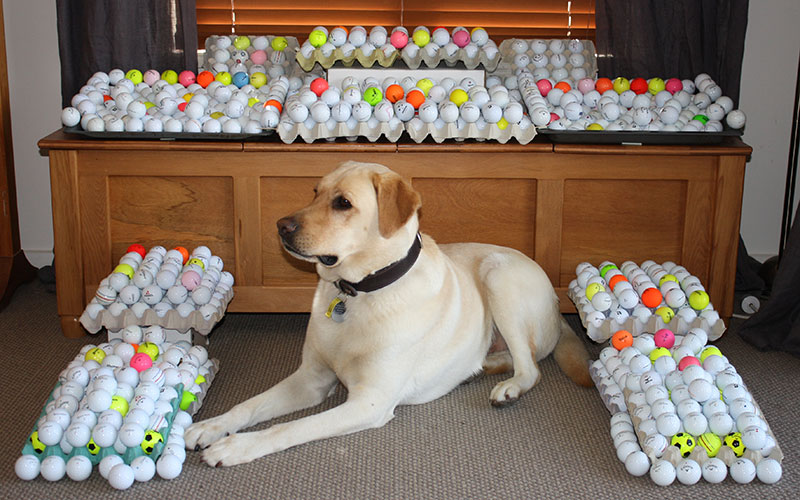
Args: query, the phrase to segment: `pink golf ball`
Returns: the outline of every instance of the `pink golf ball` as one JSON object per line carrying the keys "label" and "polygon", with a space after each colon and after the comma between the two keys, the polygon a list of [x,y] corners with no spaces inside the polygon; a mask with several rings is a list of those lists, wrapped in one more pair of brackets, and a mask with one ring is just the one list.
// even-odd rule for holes
{"label": "pink golf ball", "polygon": [[400,49],[404,48],[408,43],[408,35],[404,32],[400,30],[396,30],[391,34],[390,38],[390,42],[395,48]]}
{"label": "pink golf ball", "polygon": [[187,290],[191,291],[201,284],[202,278],[198,272],[191,270],[187,270],[181,277],[181,283]]}
{"label": "pink golf ball", "polygon": [[683,85],[682,81],[676,78],[669,78],[665,83],[665,89],[672,94],[674,94],[679,91],[683,89]]}
{"label": "pink golf ball", "polygon": [[150,69],[145,72],[143,76],[143,81],[148,85],[152,86],[156,81],[160,79],[160,73],[154,69]]}
{"label": "pink golf ball", "polygon": [[552,88],[552,83],[547,79],[542,79],[538,81],[537,80],[536,84],[542,96],[545,98]]}
{"label": "pink golf ball", "polygon": [[267,59],[267,53],[263,50],[257,50],[250,54],[250,60],[254,63],[252,64],[261,65],[265,63]]}
{"label": "pink golf ball", "polygon": [[702,367],[700,360],[693,356],[684,356],[678,364],[679,371],[683,371],[687,367],[691,365],[697,365]]}
{"label": "pink golf ball", "polygon": [[675,343],[675,338],[674,334],[671,330],[667,329],[662,329],[657,331],[654,335],[654,339],[656,347],[662,347],[667,349],[671,349]]}
{"label": "pink golf ball", "polygon": [[143,352],[135,354],[130,361],[130,366],[140,373],[148,369],[152,366],[153,362],[149,355]]}
{"label": "pink golf ball", "polygon": [[179,83],[185,87],[187,87],[196,81],[196,77],[193,71],[185,70],[179,74],[178,79]]}
{"label": "pink golf ball", "polygon": [[578,81],[578,88],[583,95],[590,91],[595,89],[595,85],[594,80],[590,78],[584,78]]}
{"label": "pink golf ball", "polygon": [[462,48],[469,44],[470,40],[470,36],[468,31],[464,30],[458,30],[453,34],[452,39],[453,43],[455,43],[458,47]]}

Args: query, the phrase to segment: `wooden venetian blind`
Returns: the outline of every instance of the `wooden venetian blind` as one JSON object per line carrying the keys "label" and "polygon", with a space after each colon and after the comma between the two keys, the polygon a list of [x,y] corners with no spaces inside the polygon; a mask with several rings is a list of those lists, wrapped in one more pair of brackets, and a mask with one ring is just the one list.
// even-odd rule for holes
{"label": "wooden venetian blind", "polygon": [[492,39],[498,42],[508,38],[569,38],[594,39],[595,27],[595,0],[389,0],[385,1],[353,0],[312,4],[295,0],[196,0],[199,44],[202,48],[207,36],[233,33],[245,35],[265,34],[295,36],[302,43],[315,26],[320,25],[330,28],[337,25],[349,26],[362,25],[368,29],[379,24],[389,29],[398,25],[410,28],[421,25],[429,27],[442,26],[449,28],[463,26],[469,29],[478,26],[485,28]]}

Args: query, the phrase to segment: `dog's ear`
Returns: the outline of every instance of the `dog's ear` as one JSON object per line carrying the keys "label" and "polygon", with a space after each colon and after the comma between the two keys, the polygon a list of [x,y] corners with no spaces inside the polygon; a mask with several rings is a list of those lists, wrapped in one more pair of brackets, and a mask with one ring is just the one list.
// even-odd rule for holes
{"label": "dog's ear", "polygon": [[379,174],[373,174],[373,182],[376,192],[379,221],[379,231],[383,237],[389,237],[407,222],[410,217],[421,207],[421,198],[418,192],[404,179],[394,172]]}

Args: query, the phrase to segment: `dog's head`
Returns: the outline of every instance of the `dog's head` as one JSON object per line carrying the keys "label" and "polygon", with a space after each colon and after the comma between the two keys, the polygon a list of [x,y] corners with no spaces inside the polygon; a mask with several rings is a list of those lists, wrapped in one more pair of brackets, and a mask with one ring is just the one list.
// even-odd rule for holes
{"label": "dog's head", "polygon": [[317,263],[317,273],[324,279],[331,281],[339,279],[357,282],[370,273],[404,257],[418,231],[417,212],[421,205],[420,195],[398,174],[379,164],[347,162],[322,178],[315,189],[315,196],[310,205],[278,221],[278,231],[284,248],[296,258]]}

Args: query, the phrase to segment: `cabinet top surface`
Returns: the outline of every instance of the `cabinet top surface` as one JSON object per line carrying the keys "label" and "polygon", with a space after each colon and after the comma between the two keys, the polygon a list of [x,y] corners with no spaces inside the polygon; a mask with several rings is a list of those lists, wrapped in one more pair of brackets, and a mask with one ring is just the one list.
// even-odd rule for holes
{"label": "cabinet top surface", "polygon": [[364,138],[353,142],[339,140],[332,142],[324,141],[309,143],[297,142],[285,145],[276,135],[253,141],[189,140],[110,140],[84,137],[58,130],[39,140],[38,146],[45,154],[50,150],[113,150],[136,151],[189,151],[248,152],[421,152],[429,153],[442,152],[525,153],[595,154],[694,155],[749,155],[753,149],[737,137],[726,137],[718,144],[682,145],[632,145],[610,144],[556,144],[541,136],[524,145],[513,142],[503,144],[491,141],[446,141],[442,143],[428,142],[417,143],[407,140],[394,143],[386,141],[370,142]]}

